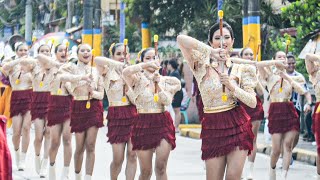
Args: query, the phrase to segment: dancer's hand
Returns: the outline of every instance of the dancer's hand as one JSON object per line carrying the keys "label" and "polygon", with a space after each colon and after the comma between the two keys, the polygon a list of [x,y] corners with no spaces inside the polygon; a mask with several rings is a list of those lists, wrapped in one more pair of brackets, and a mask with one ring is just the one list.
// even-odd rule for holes
{"label": "dancer's hand", "polygon": [[217,49],[212,49],[214,48],[211,49],[210,58],[215,59],[219,61],[226,61],[227,59],[227,51],[224,49],[219,48]]}
{"label": "dancer's hand", "polygon": [[141,64],[142,69],[144,69],[148,71],[153,72],[160,69],[162,67],[160,67],[158,62],[154,61],[150,61],[152,62],[142,63]]}
{"label": "dancer's hand", "polygon": [[228,74],[225,73],[221,73],[219,74],[221,83],[226,86],[229,90],[233,92],[235,90],[235,86],[231,83],[230,76],[229,78]]}
{"label": "dancer's hand", "polygon": [[155,73],[154,76],[153,80],[155,83],[159,83],[160,81],[160,77],[159,73]]}

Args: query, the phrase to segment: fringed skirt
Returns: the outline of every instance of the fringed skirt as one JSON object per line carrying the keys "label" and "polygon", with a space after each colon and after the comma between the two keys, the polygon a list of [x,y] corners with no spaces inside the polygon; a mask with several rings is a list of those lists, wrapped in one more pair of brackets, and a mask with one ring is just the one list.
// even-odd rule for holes
{"label": "fringed skirt", "polygon": [[251,108],[245,104],[243,103],[240,104],[243,106],[247,113],[250,117],[251,122],[255,121],[259,121],[263,120],[264,116],[264,113],[262,104],[261,99],[257,96],[256,95],[257,103],[257,104],[255,108]]}
{"label": "fringed skirt", "polygon": [[82,132],[95,125],[98,129],[99,128],[103,126],[103,110],[102,103],[100,100],[92,99],[90,101],[91,107],[87,110],[86,107],[87,100],[79,101],[73,101],[72,106],[71,121],[70,126],[71,124],[71,132]]}
{"label": "fringed skirt", "polygon": [[31,106],[31,119],[32,121],[36,119],[46,120],[47,116],[48,108],[48,104],[50,93],[51,92],[35,92],[34,90]]}
{"label": "fringed skirt", "polygon": [[108,125],[108,132],[107,134],[108,140],[111,144],[118,143],[124,143],[128,141],[130,139],[133,125],[133,122],[137,117],[138,116],[136,108],[133,104],[128,106],[123,106],[109,107],[107,116],[108,122],[107,127]]}
{"label": "fringed skirt", "polygon": [[312,130],[315,136],[316,143],[317,145],[317,151],[319,156],[320,154],[320,112],[317,111],[317,109],[319,106],[320,102],[317,102],[315,106],[314,112],[312,118],[313,122],[312,123]]}
{"label": "fringed skirt", "polygon": [[52,95],[49,97],[48,114],[48,118],[47,116],[48,122],[48,126],[52,126],[54,125],[63,123],[71,118],[71,112],[72,100],[72,96],[64,96]]}
{"label": "fringed skirt", "polygon": [[32,97],[32,93],[33,93],[32,89],[27,89],[29,90],[24,90],[12,91],[12,93],[10,103],[10,117],[12,117],[16,116],[20,114],[23,116],[29,111],[31,110]]}
{"label": "fringed skirt", "polygon": [[200,94],[196,96],[196,104],[198,112],[199,120],[201,122],[203,118],[204,113],[203,110],[204,107],[201,95]]}
{"label": "fringed skirt", "polygon": [[299,117],[294,106],[292,102],[274,102],[270,104],[268,121],[269,120],[268,126],[270,134],[279,133],[285,133],[291,131],[299,131],[300,128]]}
{"label": "fringed skirt", "polygon": [[200,136],[202,140],[202,144],[201,148],[202,152],[202,160],[206,160],[222,156],[225,156],[238,148],[241,150],[249,150],[248,154],[250,154],[253,147],[253,143],[254,135],[252,131],[252,126],[250,122],[250,118],[242,106],[238,106],[228,111],[217,113],[204,113],[204,117],[201,123],[202,125],[202,130]]}
{"label": "fringed skirt", "polygon": [[146,114],[139,114],[137,119],[134,121],[133,125],[132,138],[133,150],[144,150],[153,149],[159,146],[161,142],[162,139],[164,139],[172,146],[172,150],[176,147],[175,140],[176,140],[175,135],[175,128],[173,124],[173,121],[171,117],[169,112],[166,111],[162,113]]}

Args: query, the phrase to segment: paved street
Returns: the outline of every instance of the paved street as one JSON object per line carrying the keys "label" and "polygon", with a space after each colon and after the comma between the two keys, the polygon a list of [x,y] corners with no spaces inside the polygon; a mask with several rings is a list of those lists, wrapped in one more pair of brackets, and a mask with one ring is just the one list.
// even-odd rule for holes
{"label": "paved street", "polygon": [[[178,180],[198,180],[205,179],[204,163],[200,159],[201,152],[200,151],[201,141],[199,140],[178,136],[177,137],[177,148],[172,153],[169,160],[168,169],[168,175],[169,179]],[[110,176],[109,167],[112,157],[111,145],[106,142],[106,128],[102,128],[99,132],[97,141],[96,152],[96,161],[93,179],[97,180],[104,179],[109,179]],[[290,170],[288,179],[291,180],[301,179],[310,180],[315,179],[316,168],[313,166],[301,163],[295,161]],[[27,156],[28,168],[25,172],[17,172],[15,164],[13,166],[14,180],[31,179],[40,179],[37,175],[34,169],[34,154],[33,141],[34,137],[33,130],[28,154]],[[269,157],[259,153],[257,157],[257,162],[255,166],[256,172],[255,177],[259,180],[268,180],[268,169]],[[60,177],[63,160],[62,157],[62,149],[60,149],[56,162],[57,166],[57,177]],[[73,160],[70,174],[70,179],[74,179],[73,168]],[[125,179],[124,172],[124,168],[119,176],[119,180]],[[8,137],[10,148],[12,151],[11,135],[8,135]],[[136,180],[138,178],[139,171],[137,172]],[[154,174],[151,179],[155,179]],[[280,170],[278,167],[278,171],[280,175]],[[15,162],[13,156],[13,164]]]}

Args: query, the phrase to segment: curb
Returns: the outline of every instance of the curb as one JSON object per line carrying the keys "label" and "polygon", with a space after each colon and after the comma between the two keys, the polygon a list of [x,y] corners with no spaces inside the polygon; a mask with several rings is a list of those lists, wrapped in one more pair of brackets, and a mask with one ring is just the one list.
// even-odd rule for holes
{"label": "curb", "polygon": [[[316,166],[316,164],[317,152],[307,150],[299,148],[294,148],[292,153],[293,159],[300,162],[304,162],[309,164],[312,165]],[[180,131],[180,135],[182,136],[191,138],[196,139],[200,139],[200,134],[199,130],[194,129],[190,128],[182,128]],[[271,145],[261,144],[257,144],[257,152],[262,153],[268,155],[270,155],[271,151]]]}
{"label": "curb", "polygon": [[200,139],[200,133],[193,130],[191,129],[185,128],[180,130],[180,135],[182,136],[191,138],[196,139]]}
{"label": "curb", "polygon": [[179,127],[179,129],[200,129],[201,128],[201,124],[180,124]]}
{"label": "curb", "polygon": [[[293,159],[298,161],[308,163],[308,164],[316,166],[316,162],[317,154],[316,152],[306,150],[299,148],[294,148],[292,153]],[[272,154],[271,153],[272,148],[271,145],[259,144],[257,144],[257,152],[262,153],[268,155]]]}

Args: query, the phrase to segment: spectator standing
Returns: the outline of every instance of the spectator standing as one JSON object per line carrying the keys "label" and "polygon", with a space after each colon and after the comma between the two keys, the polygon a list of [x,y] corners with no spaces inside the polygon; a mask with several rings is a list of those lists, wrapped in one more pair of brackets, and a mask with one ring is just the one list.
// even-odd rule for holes
{"label": "spectator standing", "polygon": [[[175,126],[176,132],[179,132],[178,127],[181,121],[181,115],[180,111],[181,103],[183,98],[183,94],[182,90],[180,90],[176,92],[173,98],[172,105],[173,108],[175,113]],[[175,77],[181,81],[181,77],[180,73],[178,69],[178,64],[177,59],[171,59],[169,62],[167,67],[170,72],[169,76]]]}

